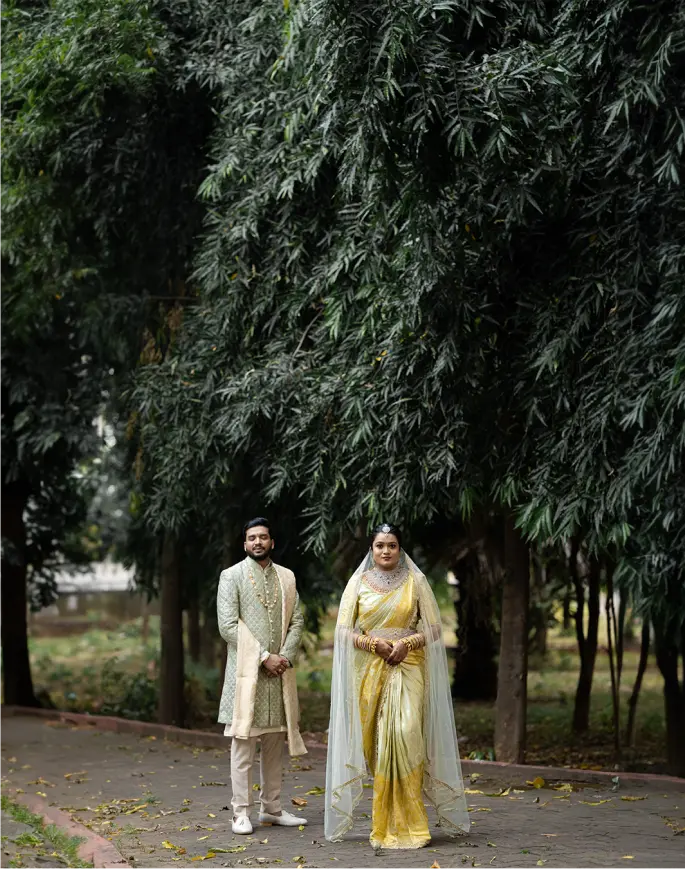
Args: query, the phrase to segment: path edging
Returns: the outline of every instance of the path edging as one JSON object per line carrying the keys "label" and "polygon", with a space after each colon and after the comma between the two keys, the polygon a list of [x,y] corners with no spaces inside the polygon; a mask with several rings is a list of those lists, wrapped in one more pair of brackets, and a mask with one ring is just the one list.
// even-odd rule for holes
{"label": "path edging", "polygon": [[42,817],[45,825],[54,824],[70,837],[77,836],[84,840],[78,847],[78,854],[81,860],[92,863],[96,869],[123,869],[130,866],[113,844],[72,818],[68,813],[55,806],[50,806],[44,798],[34,795],[13,792],[11,798],[15,801],[23,805],[34,814]]}
{"label": "path edging", "polygon": [[[2,705],[2,715],[13,716],[28,715],[112,732],[137,734],[141,736],[154,737],[193,746],[226,749],[230,743],[228,738],[219,733],[186,729],[152,722],[135,721],[112,716],[102,716],[38,708]],[[548,782],[571,781],[608,786],[615,777],[619,777],[622,784],[647,784],[658,785],[668,790],[685,791],[685,779],[667,775],[604,771],[534,765],[521,765],[495,761],[483,761],[461,760],[463,773],[470,775],[474,773],[504,775],[519,783],[539,777]],[[307,738],[305,733],[305,745],[315,751],[326,751],[326,745]]]}

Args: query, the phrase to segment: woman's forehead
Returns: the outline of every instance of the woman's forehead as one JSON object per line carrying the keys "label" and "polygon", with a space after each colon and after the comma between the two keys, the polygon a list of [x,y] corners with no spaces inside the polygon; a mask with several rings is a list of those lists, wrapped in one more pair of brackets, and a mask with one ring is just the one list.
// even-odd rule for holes
{"label": "woman's forehead", "polygon": [[398,544],[398,539],[394,534],[390,533],[380,533],[375,536],[374,543],[382,542],[380,543],[393,543]]}

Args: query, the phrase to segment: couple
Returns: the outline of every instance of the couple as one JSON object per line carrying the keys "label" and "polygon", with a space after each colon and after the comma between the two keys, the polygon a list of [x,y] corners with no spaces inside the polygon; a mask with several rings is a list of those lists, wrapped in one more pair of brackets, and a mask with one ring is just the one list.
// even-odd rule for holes
{"label": "couple", "polygon": [[[469,822],[463,788],[439,609],[425,576],[401,548],[401,533],[395,526],[382,525],[373,530],[369,553],[350,579],[341,600],[335,636],[325,800],[325,837],[336,842],[352,828],[354,811],[363,794],[363,780],[369,772],[374,778],[370,843],[376,849],[418,849],[430,841],[424,798],[436,809],[440,824],[452,833],[468,832]],[[229,648],[219,719],[231,741],[233,832],[251,833],[252,772],[257,738],[261,739],[261,823],[286,826],[306,825],[306,819],[281,810],[282,746],[286,733],[291,756],[306,753],[298,727],[299,718],[294,663],[304,626],[293,573],[270,560],[274,545],[268,521],[261,517],[249,521],[244,528],[245,560],[221,573],[218,594],[218,627]]]}

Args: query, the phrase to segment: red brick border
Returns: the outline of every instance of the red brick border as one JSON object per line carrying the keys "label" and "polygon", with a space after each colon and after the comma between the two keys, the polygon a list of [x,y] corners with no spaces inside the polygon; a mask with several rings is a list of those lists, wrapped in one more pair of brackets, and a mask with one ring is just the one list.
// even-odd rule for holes
{"label": "red brick border", "polygon": [[[611,784],[614,777],[619,776],[622,784],[627,785],[653,784],[665,789],[685,792],[685,779],[666,775],[589,770],[531,765],[517,765],[494,761],[478,761],[462,760],[462,769],[465,774],[477,773],[511,779],[512,783],[521,783],[539,776],[548,781],[573,781],[606,786]],[[110,716],[101,716],[45,709],[14,706],[2,706],[2,714],[9,716],[29,715],[113,732],[137,734],[141,736],[152,736],[189,745],[212,748],[227,748],[229,744],[224,734],[193,730],[155,723],[136,721]],[[305,743],[311,750],[325,753],[326,745],[305,736]]]}
{"label": "red brick border", "polygon": [[45,799],[35,795],[12,793],[12,799],[22,804],[33,813],[42,817],[45,825],[54,824],[62,830],[66,835],[79,837],[85,840],[78,846],[78,852],[80,859],[91,863],[98,869],[120,869],[130,866],[113,844],[78,822],[64,811],[54,806],[50,806]]}

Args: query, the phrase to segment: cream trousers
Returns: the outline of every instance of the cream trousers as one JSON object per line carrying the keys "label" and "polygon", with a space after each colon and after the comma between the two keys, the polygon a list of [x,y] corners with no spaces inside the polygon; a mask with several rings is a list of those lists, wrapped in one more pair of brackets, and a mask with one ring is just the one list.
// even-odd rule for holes
{"label": "cream trousers", "polygon": [[260,792],[261,810],[266,813],[275,814],[281,811],[282,762],[285,733],[280,731],[246,739],[231,738],[231,776],[233,796],[232,801],[234,817],[248,816],[253,802],[253,766],[255,758],[257,739],[261,740],[260,767],[261,788]]}

